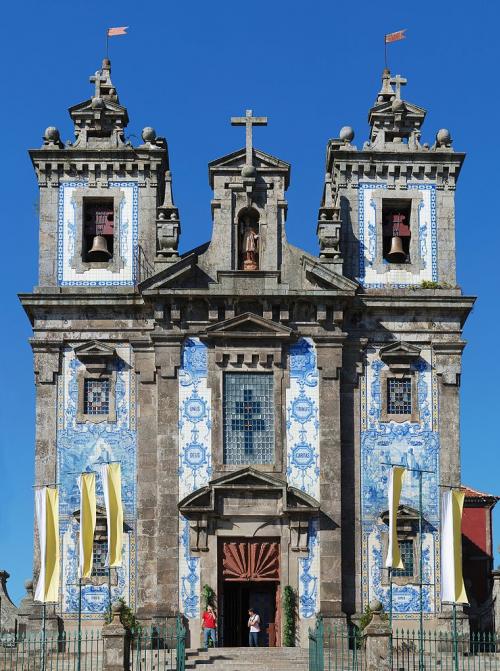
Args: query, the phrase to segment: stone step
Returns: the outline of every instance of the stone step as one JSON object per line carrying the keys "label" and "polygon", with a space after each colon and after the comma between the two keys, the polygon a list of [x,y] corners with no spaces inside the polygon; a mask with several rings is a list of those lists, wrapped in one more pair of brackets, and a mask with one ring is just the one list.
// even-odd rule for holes
{"label": "stone step", "polygon": [[308,650],[303,648],[245,648],[226,648],[192,649],[186,651],[186,669],[213,671],[308,671]]}

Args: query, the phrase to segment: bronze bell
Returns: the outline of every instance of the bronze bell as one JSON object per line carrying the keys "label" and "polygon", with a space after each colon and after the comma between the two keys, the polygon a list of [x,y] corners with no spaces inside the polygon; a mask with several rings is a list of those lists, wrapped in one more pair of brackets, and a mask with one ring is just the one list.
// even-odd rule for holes
{"label": "bronze bell", "polygon": [[103,254],[106,258],[105,260],[109,259],[112,256],[108,249],[107,244],[106,238],[101,235],[95,235],[93,239],[92,246],[89,250],[87,254],[92,257],[97,257],[92,260],[100,260],[98,257]]}
{"label": "bronze bell", "polygon": [[400,236],[393,235],[391,242],[391,246],[389,251],[387,254],[387,259],[394,263],[404,263],[406,260],[406,254],[403,249],[402,240]]}

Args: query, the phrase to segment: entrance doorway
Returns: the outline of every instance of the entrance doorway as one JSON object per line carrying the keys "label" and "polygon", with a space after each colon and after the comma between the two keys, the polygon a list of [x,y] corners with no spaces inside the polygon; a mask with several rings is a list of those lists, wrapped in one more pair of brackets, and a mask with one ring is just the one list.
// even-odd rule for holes
{"label": "entrance doorway", "polygon": [[248,645],[248,608],[253,608],[259,614],[261,622],[261,632],[259,636],[259,645],[264,647],[271,646],[276,646],[276,608],[278,585],[252,582],[245,583],[237,582],[225,582],[223,589],[223,645],[230,647],[235,646],[240,647]]}
{"label": "entrance doorway", "polygon": [[220,539],[219,554],[219,613],[221,617],[219,637],[223,646],[248,646],[248,609],[252,608],[259,614],[261,622],[261,632],[259,638],[259,646],[280,646],[280,581],[279,542],[275,540],[258,540],[253,539],[229,540]]}

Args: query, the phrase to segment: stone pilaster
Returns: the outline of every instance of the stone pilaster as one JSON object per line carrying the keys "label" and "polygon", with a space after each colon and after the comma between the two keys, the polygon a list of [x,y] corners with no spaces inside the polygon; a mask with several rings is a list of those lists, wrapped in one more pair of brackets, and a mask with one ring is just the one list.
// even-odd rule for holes
{"label": "stone pilaster", "polygon": [[340,410],[340,372],[342,364],[342,345],[343,335],[325,338],[315,339],[318,367],[320,371],[320,494],[321,506],[320,529],[320,611],[324,618],[342,618],[342,568],[341,545],[341,520],[342,510],[340,493],[342,489]]}
{"label": "stone pilaster", "polygon": [[178,471],[179,463],[178,448],[179,394],[177,373],[180,366],[181,350],[181,339],[171,342],[158,343],[156,349],[156,359],[158,367],[158,420],[157,459],[158,473],[157,488],[158,506],[157,529],[157,602],[156,614],[157,618],[174,618],[179,606],[178,583],[178,541],[179,515],[177,506],[178,500]]}

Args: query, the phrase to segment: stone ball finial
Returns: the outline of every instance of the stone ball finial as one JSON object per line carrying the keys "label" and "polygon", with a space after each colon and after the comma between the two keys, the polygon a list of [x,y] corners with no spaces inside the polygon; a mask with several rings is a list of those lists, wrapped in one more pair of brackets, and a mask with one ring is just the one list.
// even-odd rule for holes
{"label": "stone ball finial", "polygon": [[399,111],[404,108],[404,104],[402,100],[398,98],[395,98],[392,102],[391,107],[393,112],[395,112]]}
{"label": "stone ball finial", "polygon": [[33,581],[32,579],[28,579],[24,581],[24,586],[27,592],[28,592],[32,591],[33,587]]}
{"label": "stone ball finial", "polygon": [[142,139],[147,143],[151,143],[155,141],[156,137],[156,132],[154,128],[150,127],[145,127],[142,131]]}
{"label": "stone ball finial", "polygon": [[124,605],[121,601],[117,600],[112,603],[111,609],[113,614],[117,614],[121,613],[124,607]]}
{"label": "stone ball finial", "polygon": [[108,69],[111,67],[111,63],[110,59],[106,57],[106,58],[103,59],[102,64],[102,68],[104,69]]}
{"label": "stone ball finial", "polygon": [[449,130],[443,128],[438,131],[436,135],[436,142],[438,146],[446,146],[450,144],[451,144],[451,135]]}
{"label": "stone ball finial", "polygon": [[244,177],[254,177],[256,173],[256,169],[254,165],[245,164],[242,169],[241,172],[241,176]]}
{"label": "stone ball finial", "polygon": [[92,98],[91,107],[94,109],[101,109],[105,106],[104,101],[101,97],[94,97]]}
{"label": "stone ball finial", "polygon": [[383,608],[382,604],[379,600],[375,599],[374,599],[369,603],[369,607],[371,611],[375,613],[379,613],[381,612]]}
{"label": "stone ball finial", "polygon": [[60,134],[58,129],[54,126],[50,126],[46,128],[44,135],[44,139],[47,141],[51,142],[56,143],[60,141]]}
{"label": "stone ball finial", "polygon": [[166,214],[162,211],[161,211],[158,216],[158,219],[161,220],[166,220]]}
{"label": "stone ball finial", "polygon": [[342,127],[339,134],[339,138],[344,142],[351,143],[354,138],[355,134],[353,128],[349,126],[346,126]]}

